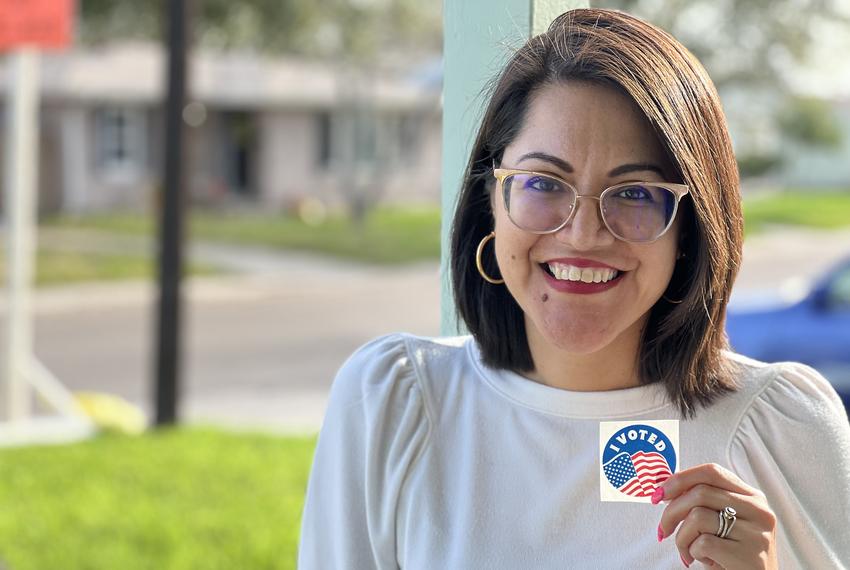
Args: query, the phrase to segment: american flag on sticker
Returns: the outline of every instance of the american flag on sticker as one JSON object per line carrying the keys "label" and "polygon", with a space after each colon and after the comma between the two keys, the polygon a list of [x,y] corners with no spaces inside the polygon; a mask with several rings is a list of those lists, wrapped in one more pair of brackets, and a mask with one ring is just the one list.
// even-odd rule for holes
{"label": "american flag on sticker", "polygon": [[620,492],[631,496],[646,497],[651,496],[657,487],[672,475],[670,468],[665,458],[660,453],[639,451],[631,455],[626,452],[620,453],[603,466],[606,477]]}
{"label": "american flag on sticker", "polygon": [[641,422],[600,422],[600,498],[604,501],[649,502],[654,491],[677,471],[678,463],[678,420],[645,420]]}

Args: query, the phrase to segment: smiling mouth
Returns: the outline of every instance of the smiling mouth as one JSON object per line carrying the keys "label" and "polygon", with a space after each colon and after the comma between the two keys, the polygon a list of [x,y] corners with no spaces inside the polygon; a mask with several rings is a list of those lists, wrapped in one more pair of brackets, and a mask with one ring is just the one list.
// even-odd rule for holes
{"label": "smiling mouth", "polygon": [[566,281],[588,283],[606,283],[612,281],[621,277],[625,272],[610,268],[596,267],[579,267],[567,264],[559,263],[541,263],[541,268],[558,281]]}

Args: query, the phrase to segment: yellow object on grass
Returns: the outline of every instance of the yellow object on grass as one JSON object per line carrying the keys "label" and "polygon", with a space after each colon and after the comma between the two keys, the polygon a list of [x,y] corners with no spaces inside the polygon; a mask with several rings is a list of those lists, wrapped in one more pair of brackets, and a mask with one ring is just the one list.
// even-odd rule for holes
{"label": "yellow object on grass", "polygon": [[106,431],[130,434],[139,434],[145,430],[147,423],[145,415],[138,407],[119,397],[105,393],[85,392],[77,392],[74,396],[77,403],[84,412],[101,431]]}

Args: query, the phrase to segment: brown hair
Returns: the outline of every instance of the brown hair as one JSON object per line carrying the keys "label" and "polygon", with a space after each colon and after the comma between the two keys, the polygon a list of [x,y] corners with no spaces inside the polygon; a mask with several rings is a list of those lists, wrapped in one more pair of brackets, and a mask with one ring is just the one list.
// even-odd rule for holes
{"label": "brown hair", "polygon": [[[521,129],[532,93],[549,84],[578,79],[614,87],[629,96],[646,116],[690,193],[681,206],[681,250],[685,255],[677,264],[664,297],[682,302],[676,304],[662,299],[653,307],[643,333],[638,365],[642,383],[663,382],[669,396],[686,417],[694,414],[696,405],[708,405],[717,395],[734,388],[733,367],[720,351],[729,347],[724,330],[725,308],[741,260],[742,220],[737,165],[716,89],[697,59],[669,34],[646,22],[615,10],[579,9],[559,15],[546,32],[530,39],[517,51],[497,77],[465,171],[452,229],[451,268],[457,312],[480,346],[486,365],[522,372],[534,370],[522,311],[505,287],[486,283],[475,270],[475,246],[494,228],[489,196],[493,186],[492,168]],[[484,259],[489,275],[499,275],[494,257]]]}

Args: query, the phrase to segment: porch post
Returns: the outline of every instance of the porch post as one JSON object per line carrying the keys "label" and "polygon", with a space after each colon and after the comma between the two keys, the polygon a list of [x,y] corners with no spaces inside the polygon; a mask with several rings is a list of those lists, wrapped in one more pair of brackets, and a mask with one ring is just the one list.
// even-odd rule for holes
{"label": "porch post", "polygon": [[445,336],[459,333],[450,283],[449,237],[456,198],[470,148],[486,102],[483,91],[486,84],[505,63],[513,51],[529,37],[545,30],[554,17],[570,9],[588,6],[588,0],[444,0],[444,60],[442,190],[441,331]]}

